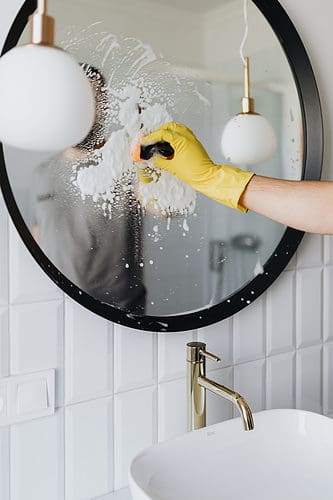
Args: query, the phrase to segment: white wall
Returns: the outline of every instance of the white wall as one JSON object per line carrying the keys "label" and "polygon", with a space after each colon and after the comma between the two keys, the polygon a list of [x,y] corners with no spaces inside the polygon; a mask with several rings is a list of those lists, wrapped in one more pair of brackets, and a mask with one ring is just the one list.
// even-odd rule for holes
{"label": "white wall", "polygon": [[[333,291],[333,241],[331,237],[308,236],[293,262],[266,294],[238,315],[224,322],[196,332],[161,335],[131,331],[112,324],[84,310],[63,295],[40,270],[21,243],[1,201],[0,206],[0,376],[37,371],[46,368],[57,368],[57,410],[55,416],[0,429],[0,500],[84,500],[98,498],[127,484],[127,464],[135,452],[151,443],[171,437],[185,431],[185,342],[196,338],[207,340],[209,349],[223,357],[223,368],[214,369],[213,377],[233,386],[247,398],[254,411],[275,407],[297,407],[333,415],[333,400],[331,386],[333,374],[333,326],[331,302]],[[322,96],[326,133],[325,172],[327,178],[333,178],[331,143],[333,100],[331,96],[332,69],[330,65],[331,48],[329,44],[333,6],[330,0],[315,2],[300,0],[282,0],[302,36],[313,63]],[[232,408],[212,395],[209,399],[208,415],[210,423],[232,417]],[[0,40],[11,21],[19,0],[1,1]]]}

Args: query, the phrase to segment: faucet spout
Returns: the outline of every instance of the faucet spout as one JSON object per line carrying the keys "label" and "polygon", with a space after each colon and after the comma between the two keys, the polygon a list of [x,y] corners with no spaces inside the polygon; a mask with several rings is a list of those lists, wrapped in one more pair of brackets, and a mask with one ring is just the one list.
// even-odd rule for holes
{"label": "faucet spout", "polygon": [[245,399],[238,393],[207,378],[206,375],[206,358],[216,362],[220,361],[219,357],[206,351],[206,344],[201,342],[191,342],[187,344],[187,389],[188,421],[188,430],[192,431],[206,426],[206,389],[232,402],[237,408],[240,413],[245,431],[254,430],[254,425],[253,416],[250,408]]}
{"label": "faucet spout", "polygon": [[248,431],[254,429],[254,422],[252,413],[250,408],[248,404],[244,398],[238,393],[234,391],[211,380],[204,376],[199,376],[197,380],[198,384],[205,389],[209,390],[215,394],[220,396],[228,400],[234,404],[237,408],[239,412],[244,426],[244,430]]}

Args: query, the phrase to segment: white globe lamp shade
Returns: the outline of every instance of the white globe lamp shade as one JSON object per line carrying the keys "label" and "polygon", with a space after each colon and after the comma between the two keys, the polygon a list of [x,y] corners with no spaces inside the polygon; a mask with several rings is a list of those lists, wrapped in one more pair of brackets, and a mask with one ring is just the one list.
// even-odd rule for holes
{"label": "white globe lamp shade", "polygon": [[277,142],[275,133],[273,128],[267,119],[258,114],[246,113],[241,113],[230,120],[224,129],[221,142],[222,152],[227,161],[237,165],[253,165],[263,163],[273,156],[277,147]]}
{"label": "white globe lamp shade", "polygon": [[0,127],[0,140],[4,143],[17,148],[38,151],[60,151],[79,143],[87,136],[94,122],[95,116],[95,102],[93,90],[86,75],[74,58],[67,53],[57,48],[41,45],[28,44],[11,50],[0,59],[0,108],[1,112]]}

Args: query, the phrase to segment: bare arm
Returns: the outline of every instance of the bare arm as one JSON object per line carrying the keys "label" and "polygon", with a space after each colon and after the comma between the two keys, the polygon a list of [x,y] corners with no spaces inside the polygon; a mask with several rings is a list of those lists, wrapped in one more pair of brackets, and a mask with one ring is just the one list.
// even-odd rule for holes
{"label": "bare arm", "polygon": [[325,234],[333,234],[333,182],[317,181],[289,181],[258,176],[254,176],[249,183],[239,201],[244,206],[250,210],[258,213],[281,223],[306,232]]}

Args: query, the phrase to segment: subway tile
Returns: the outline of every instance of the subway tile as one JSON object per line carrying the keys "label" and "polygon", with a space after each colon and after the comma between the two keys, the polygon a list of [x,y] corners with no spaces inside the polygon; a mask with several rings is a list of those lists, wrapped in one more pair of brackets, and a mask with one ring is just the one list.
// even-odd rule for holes
{"label": "subway tile", "polygon": [[11,500],[25,500],[29,499],[38,500],[64,500],[64,456],[63,413],[60,409],[54,416],[19,424],[13,425],[11,429],[11,450],[10,454],[11,468],[11,479],[10,483],[11,493]]}
{"label": "subway tile", "polygon": [[235,363],[244,362],[261,358],[265,356],[265,347],[264,316],[265,312],[264,303],[264,298],[261,297],[253,303],[234,316],[234,357]]}
{"label": "subway tile", "polygon": [[52,301],[51,302],[37,303],[11,306],[10,311],[10,363],[12,375],[34,372],[52,368],[56,369],[56,405],[61,405],[63,401],[63,301]]}
{"label": "subway tile", "polygon": [[9,318],[8,308],[4,308],[0,307],[0,378],[4,377],[9,375],[9,325],[8,316]]}
{"label": "subway tile", "polygon": [[322,413],[322,346],[313,346],[307,348],[298,350],[296,356],[296,408],[321,413]]}
{"label": "subway tile", "polygon": [[65,300],[65,398],[66,404],[83,401],[112,394],[113,388],[112,324],[106,320],[96,315],[69,299]]}
{"label": "subway tile", "polygon": [[295,341],[295,273],[292,271],[282,273],[277,282],[271,287],[267,293],[267,354],[269,355],[294,349]]}
{"label": "subway tile", "polygon": [[113,403],[112,398],[104,398],[73,405],[67,407],[65,421],[66,425],[65,439],[66,493],[65,500],[86,500],[106,494],[113,489],[113,421],[112,417]]}
{"label": "subway tile", "polygon": [[9,428],[1,428],[0,431],[0,500],[10,500],[10,473],[9,469],[10,453],[10,432]]}
{"label": "subway tile", "polygon": [[[234,390],[240,393],[247,401],[253,413],[254,412],[258,412],[266,408],[265,395],[265,359],[235,366],[234,371]],[[237,410],[234,410],[234,415],[238,416]]]}
{"label": "subway tile", "polygon": [[297,268],[300,269],[314,267],[323,265],[323,236],[316,234],[305,234],[305,235],[298,249],[297,254]]}
{"label": "subway tile", "polygon": [[[206,393],[206,417],[207,425],[211,425],[233,418],[233,406],[231,402],[207,390]],[[234,390],[233,377],[233,372],[232,368],[223,368],[225,369],[216,370],[212,372],[207,372],[207,377],[220,384],[226,386],[232,390]]]}
{"label": "subway tile", "polygon": [[115,490],[128,486],[128,472],[131,461],[137,453],[153,444],[156,438],[156,415],[155,388],[149,387],[115,395],[115,432],[114,436],[115,442],[115,456],[114,460],[116,465],[115,478]]}
{"label": "subway tile", "polygon": [[8,217],[7,212],[1,193],[0,194],[0,306],[4,306],[8,304],[9,296],[9,248],[8,221]]}
{"label": "subway tile", "polygon": [[333,414],[333,392],[332,388],[333,378],[333,343],[327,343],[324,347],[323,373],[323,406],[324,414]]}
{"label": "subway tile", "polygon": [[324,284],[323,291],[324,289],[323,298],[323,326],[324,340],[333,340],[333,321],[332,308],[333,286],[333,266],[327,266],[324,270]]}
{"label": "subway tile", "polygon": [[301,270],[297,272],[297,278],[296,321],[296,343],[298,348],[312,345],[322,340],[322,318],[323,304],[322,300],[323,278],[323,274],[322,270],[318,268]]}
{"label": "subway tile", "polygon": [[38,301],[45,301],[62,298],[62,293],[58,287],[53,283],[39,266],[30,254],[21,240],[13,224],[10,224],[9,238],[10,246],[10,303],[28,303]]}
{"label": "subway tile", "polygon": [[187,402],[186,379],[179,379],[176,380],[160,384],[158,390],[158,441],[164,441],[183,434],[187,431]]}
{"label": "subway tile", "polygon": [[155,384],[157,373],[157,334],[129,329],[115,324],[114,331],[114,355],[115,377],[115,392],[124,392],[128,390]]}
{"label": "subway tile", "polygon": [[324,261],[325,265],[333,265],[333,236],[331,235],[325,235],[324,238]]}
{"label": "subway tile", "polygon": [[163,334],[159,334],[158,339],[158,377],[160,382],[161,382],[184,377],[186,373],[186,343],[193,341],[194,336],[194,332],[176,332],[178,333]]}
{"label": "subway tile", "polygon": [[[233,342],[232,319],[225,319],[227,320],[206,327],[199,330],[198,336],[198,340],[207,344],[206,350],[217,355],[221,358],[221,365],[226,366],[233,364]],[[222,367],[217,364],[215,365],[209,361],[209,369],[218,369]]]}
{"label": "subway tile", "polygon": [[296,403],[295,398],[295,353],[292,352],[282,354],[273,356],[267,359],[267,385],[266,389],[267,391],[266,395],[267,407],[268,409],[279,408],[295,408]]}

